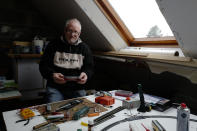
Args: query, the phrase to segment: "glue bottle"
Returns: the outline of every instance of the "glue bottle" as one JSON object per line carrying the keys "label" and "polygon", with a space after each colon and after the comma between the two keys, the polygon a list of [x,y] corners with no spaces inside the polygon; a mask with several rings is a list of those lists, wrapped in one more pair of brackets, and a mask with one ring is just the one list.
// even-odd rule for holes
{"label": "glue bottle", "polygon": [[189,125],[190,113],[190,109],[187,107],[185,103],[181,103],[181,104],[177,109],[177,124],[176,131],[189,131]]}

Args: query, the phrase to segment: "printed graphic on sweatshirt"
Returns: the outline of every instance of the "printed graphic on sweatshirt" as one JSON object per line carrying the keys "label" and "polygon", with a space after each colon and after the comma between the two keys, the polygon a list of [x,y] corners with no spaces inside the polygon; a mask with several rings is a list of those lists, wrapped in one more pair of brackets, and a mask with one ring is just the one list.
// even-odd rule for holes
{"label": "printed graphic on sweatshirt", "polygon": [[55,65],[62,68],[71,69],[81,69],[81,68],[83,64],[83,58],[85,57],[80,54],[74,54],[62,52],[56,52],[55,54],[54,61],[54,65]]}

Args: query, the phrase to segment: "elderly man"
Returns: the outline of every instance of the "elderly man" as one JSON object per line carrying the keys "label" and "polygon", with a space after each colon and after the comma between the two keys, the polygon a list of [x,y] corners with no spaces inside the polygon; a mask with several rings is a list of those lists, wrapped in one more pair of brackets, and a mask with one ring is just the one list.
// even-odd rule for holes
{"label": "elderly man", "polygon": [[46,80],[47,78],[47,93],[46,98],[48,103],[51,102],[58,101],[71,98],[85,96],[86,94],[85,90],[84,89],[84,85],[91,76],[92,76],[93,72],[93,58],[90,50],[88,46],[80,39],[81,29],[81,25],[78,19],[71,19],[67,21],[66,22],[64,30],[64,35],[48,44],[42,57],[40,63],[39,68],[42,75]]}

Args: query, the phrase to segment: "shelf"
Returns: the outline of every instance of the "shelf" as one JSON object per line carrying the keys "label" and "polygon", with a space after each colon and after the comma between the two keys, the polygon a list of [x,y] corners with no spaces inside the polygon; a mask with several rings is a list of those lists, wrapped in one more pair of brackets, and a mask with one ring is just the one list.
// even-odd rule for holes
{"label": "shelf", "polygon": [[8,54],[9,57],[14,58],[39,58],[43,55],[39,54]]}

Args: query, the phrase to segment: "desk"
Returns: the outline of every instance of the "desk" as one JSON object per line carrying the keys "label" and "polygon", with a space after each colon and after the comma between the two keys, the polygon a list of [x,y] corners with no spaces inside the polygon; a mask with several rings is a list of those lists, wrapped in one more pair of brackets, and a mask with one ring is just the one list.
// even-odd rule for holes
{"label": "desk", "polygon": [[[135,131],[145,131],[145,130],[141,125],[142,122],[146,127],[150,129],[150,131],[153,131],[151,124],[152,119],[153,120],[157,120],[165,127],[166,131],[176,131],[176,119],[164,118],[148,118],[146,119],[141,120],[137,120],[130,122],[125,122],[117,125],[109,129],[109,131],[129,131],[129,123],[133,123],[131,124],[134,125]],[[3,117],[6,125],[7,131],[32,131],[33,126],[34,126],[43,122],[45,122],[45,119],[41,116],[37,116],[32,119],[31,119],[29,124],[25,126],[23,124],[26,122],[14,123],[18,120],[21,119],[17,113],[17,110],[13,110],[11,111],[3,112]],[[77,131],[77,129],[82,129],[82,131],[87,131],[87,127],[82,126],[80,122],[84,122],[88,123],[88,120],[97,118],[98,116],[96,117],[84,117],[76,121],[71,121],[63,123],[58,125],[59,128],[60,126],[60,131]],[[138,114],[137,109],[127,110],[126,109],[115,114],[115,117],[103,123],[98,125],[94,128],[96,130],[94,131],[99,131],[105,127],[112,123],[123,119],[129,117],[130,114]],[[176,116],[176,109],[172,108],[170,108],[164,112],[160,112],[152,110],[151,112],[142,113],[137,115],[161,115]],[[115,103],[112,108],[108,110],[108,111],[112,110],[121,105],[122,105],[122,101],[116,99]],[[195,122],[190,122],[190,131],[196,131],[197,127],[197,123]],[[91,96],[86,96],[87,100],[94,101],[95,98],[92,94]],[[196,119],[197,121],[197,116],[191,114],[189,118]],[[106,113],[107,112],[102,112],[101,115]],[[37,111],[36,114],[40,114]]]}
{"label": "desk", "polygon": [[20,92],[17,90],[10,90],[8,91],[4,91],[2,92],[1,90],[0,95],[0,100],[6,100],[18,98],[22,96]]}

